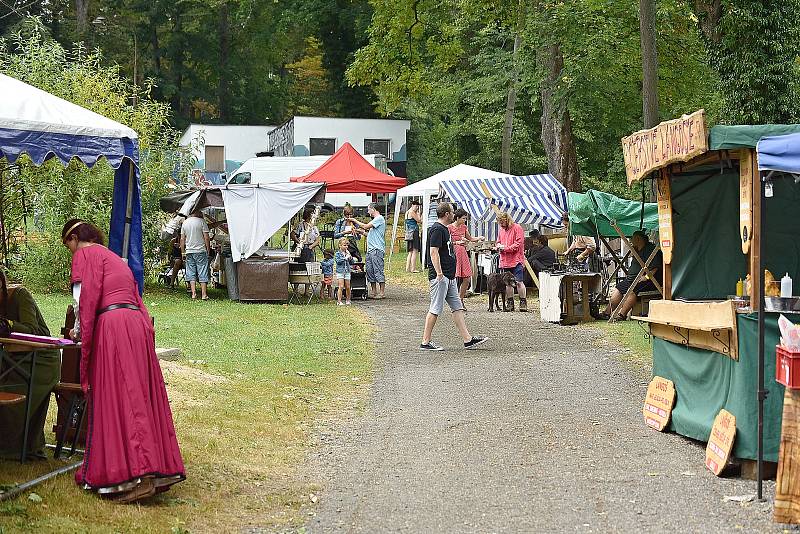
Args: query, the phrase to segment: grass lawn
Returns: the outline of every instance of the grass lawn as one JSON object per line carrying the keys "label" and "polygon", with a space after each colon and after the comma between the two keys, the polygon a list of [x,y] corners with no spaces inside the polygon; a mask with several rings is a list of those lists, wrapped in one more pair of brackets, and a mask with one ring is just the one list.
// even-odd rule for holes
{"label": "grass lawn", "polygon": [[401,285],[421,288],[427,290],[429,286],[428,285],[427,271],[423,269],[418,259],[417,264],[417,269],[421,271],[420,273],[405,272],[405,267],[408,255],[405,251],[405,241],[401,246],[402,251],[393,253],[390,260],[388,256],[388,247],[386,260],[387,264],[386,273],[388,291],[391,291],[391,285]]}
{"label": "grass lawn", "polygon": [[[243,304],[228,301],[222,292],[212,292],[212,302],[191,302],[182,291],[170,292],[154,288],[145,293],[145,302],[155,320],[158,347],[180,347],[184,354],[178,362],[162,362],[188,479],[143,505],[115,505],[77,488],[70,473],[32,489],[42,501],[27,493],[9,502],[0,503],[0,533],[23,532],[173,532],[236,532],[248,525],[276,527],[301,524],[298,509],[314,489],[294,478],[304,459],[314,421],[359,407],[372,372],[373,348],[373,327],[358,308],[316,303],[308,306]],[[9,484],[37,476],[63,463],[51,461],[22,465],[12,462],[0,462],[0,484]],[[51,330],[58,333],[69,298],[65,295],[35,295]],[[51,421],[56,416],[53,402],[50,412]],[[53,434],[48,432],[48,442],[54,442]]]}
{"label": "grass lawn", "polygon": [[648,330],[646,325],[641,325],[637,321],[629,320],[613,323],[609,323],[605,321],[596,321],[588,324],[599,328],[605,332],[610,339],[622,345],[630,351],[627,355],[626,359],[637,365],[646,366],[651,364],[652,360],[652,347],[650,338],[648,336]]}

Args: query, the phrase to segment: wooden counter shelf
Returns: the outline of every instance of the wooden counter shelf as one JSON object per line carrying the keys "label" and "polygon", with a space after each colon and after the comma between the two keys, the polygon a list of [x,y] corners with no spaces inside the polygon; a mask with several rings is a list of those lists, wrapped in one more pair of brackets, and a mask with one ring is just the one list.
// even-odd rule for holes
{"label": "wooden counter shelf", "polygon": [[650,304],[649,315],[645,317],[634,316],[632,319],[648,323],[651,335],[675,343],[717,352],[738,361],[738,337],[736,309],[733,301],[692,301],[652,300]]}

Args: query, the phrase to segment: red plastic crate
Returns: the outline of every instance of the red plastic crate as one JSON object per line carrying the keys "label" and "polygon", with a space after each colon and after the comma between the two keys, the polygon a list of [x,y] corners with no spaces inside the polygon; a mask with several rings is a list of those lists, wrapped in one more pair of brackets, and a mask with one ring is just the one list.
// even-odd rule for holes
{"label": "red plastic crate", "polygon": [[800,352],[791,351],[779,344],[776,348],[776,381],[791,389],[800,389]]}

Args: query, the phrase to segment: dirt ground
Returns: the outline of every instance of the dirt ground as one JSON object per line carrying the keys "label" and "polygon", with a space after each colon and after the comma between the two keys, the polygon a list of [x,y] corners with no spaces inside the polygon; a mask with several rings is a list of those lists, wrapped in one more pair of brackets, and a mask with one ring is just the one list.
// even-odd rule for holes
{"label": "dirt ground", "polygon": [[486,297],[469,299],[468,325],[473,333],[492,337],[482,350],[464,351],[448,313],[442,316],[433,336],[447,351],[432,353],[417,350],[428,297],[419,289],[390,288],[389,299],[362,304],[378,328],[375,377],[365,411],[346,420],[329,422],[319,427],[307,477],[320,488],[304,511],[309,519],[304,532],[334,532],[769,532],[782,530],[771,521],[774,482],[765,482],[766,503],[725,500],[726,496],[755,495],[755,481],[715,477],[703,467],[704,446],[673,434],[660,434],[645,427],[640,410],[651,370],[625,362],[623,349],[603,339],[603,333],[589,327],[565,327],[540,322],[537,313],[487,313]]}

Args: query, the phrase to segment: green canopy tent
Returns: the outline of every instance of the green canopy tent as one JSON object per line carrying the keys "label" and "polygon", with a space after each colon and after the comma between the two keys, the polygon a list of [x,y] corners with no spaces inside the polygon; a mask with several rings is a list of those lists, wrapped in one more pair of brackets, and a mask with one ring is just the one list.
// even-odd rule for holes
{"label": "green canopy tent", "polygon": [[658,220],[657,205],[653,203],[645,203],[643,216],[641,202],[622,199],[611,194],[590,189],[585,193],[569,192],[568,197],[570,228],[570,234],[606,238],[618,238],[619,234],[612,225],[616,224],[625,236],[629,237],[636,231],[642,229],[653,231],[658,230]]}
{"label": "green canopy tent", "polygon": [[[658,227],[657,205],[653,203],[644,203],[623,199],[608,193],[589,189],[586,193],[569,192],[568,196],[569,218],[569,235],[591,236],[599,239],[606,247],[611,254],[611,260],[614,264],[614,271],[608,275],[606,266],[602,267],[603,279],[600,295],[606,295],[610,287],[611,281],[615,280],[620,270],[627,274],[626,263],[630,255],[631,245],[627,238],[640,229],[657,231]],[[622,238],[629,248],[621,259],[606,240],[609,238]]]}

